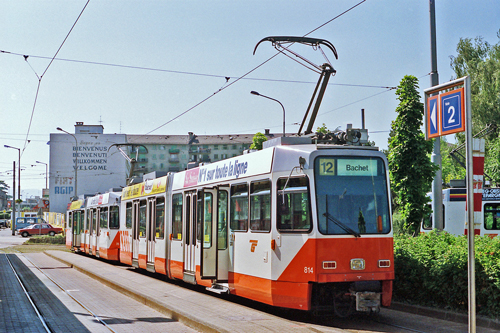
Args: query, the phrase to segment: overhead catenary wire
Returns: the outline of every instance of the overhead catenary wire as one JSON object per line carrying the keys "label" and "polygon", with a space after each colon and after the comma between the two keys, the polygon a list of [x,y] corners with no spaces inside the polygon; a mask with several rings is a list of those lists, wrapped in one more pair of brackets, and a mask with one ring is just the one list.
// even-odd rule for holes
{"label": "overhead catenary wire", "polygon": [[[228,79],[235,78],[235,76],[194,72],[157,68],[136,66],[132,65],[128,65],[108,63],[71,59],[56,58],[53,60],[87,64],[122,68],[139,70],[152,71],[176,74],[197,76]],[[267,78],[247,77],[241,77],[242,80],[289,83],[308,84],[318,84],[314,81],[288,80]],[[377,88],[384,89],[391,88],[390,86],[358,84],[336,83],[329,82],[328,85],[337,86],[355,87],[372,88]],[[25,56],[24,54],[0,50],[0,53],[10,54],[17,56]],[[50,57],[33,55],[29,55],[30,58],[51,59]]]}
{"label": "overhead catenary wire", "polygon": [[41,83],[43,77],[51,65],[59,52],[63,46],[82,15],[90,1],[88,0],[69,31],[61,44],[42,74],[39,76],[28,61],[29,56],[23,55],[26,61],[35,73],[38,79],[38,84],[31,115],[27,132],[22,152],[24,151],[29,141],[28,139],[36,106]]}
{"label": "overhead catenary wire", "polygon": [[[145,134],[149,134],[157,130],[179,118],[205,102],[210,99],[217,94],[228,88],[234,84],[250,74],[270,61],[280,54],[280,52],[277,52],[266,60],[249,71],[242,76],[237,78],[236,80],[228,84],[214,93],[190,108],[173,118],[163,124],[148,132]],[[362,0],[357,4],[351,7],[345,11],[323,24],[309,32],[304,35],[303,37],[307,36],[313,32],[330,23],[336,19],[350,11],[358,6],[367,0]],[[294,44],[292,43],[288,47]]]}

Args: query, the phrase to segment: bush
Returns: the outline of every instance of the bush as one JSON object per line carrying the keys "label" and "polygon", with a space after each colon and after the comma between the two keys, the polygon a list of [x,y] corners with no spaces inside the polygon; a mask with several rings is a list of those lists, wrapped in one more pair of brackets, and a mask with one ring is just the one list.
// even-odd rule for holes
{"label": "bush", "polygon": [[[468,299],[467,238],[463,236],[455,236],[444,232],[440,233],[433,232],[415,237],[410,237],[403,235],[395,236],[394,241],[395,270],[394,299],[426,306],[433,306],[442,308],[467,312],[468,306]],[[476,290],[477,313],[494,318],[500,317],[500,305],[497,301],[500,297],[500,238],[475,237]]]}
{"label": "bush", "polygon": [[47,244],[65,244],[66,240],[64,235],[58,234],[60,235],[50,236],[45,235],[43,236],[34,236],[29,239],[26,243],[29,244],[42,244],[40,243]]}

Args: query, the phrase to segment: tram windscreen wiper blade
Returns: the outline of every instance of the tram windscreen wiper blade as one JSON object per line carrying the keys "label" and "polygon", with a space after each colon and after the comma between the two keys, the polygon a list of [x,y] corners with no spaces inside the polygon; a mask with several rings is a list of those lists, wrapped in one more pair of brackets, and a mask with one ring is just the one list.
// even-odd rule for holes
{"label": "tram windscreen wiper blade", "polygon": [[361,234],[357,232],[350,228],[346,225],[340,221],[336,219],[330,214],[327,212],[326,212],[322,215],[324,216],[331,221],[337,225],[346,232],[351,234],[355,236],[356,237],[361,237]]}

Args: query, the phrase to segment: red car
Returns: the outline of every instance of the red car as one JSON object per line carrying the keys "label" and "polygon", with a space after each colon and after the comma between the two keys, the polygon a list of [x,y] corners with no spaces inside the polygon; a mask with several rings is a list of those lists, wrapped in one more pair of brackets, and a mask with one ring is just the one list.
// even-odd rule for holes
{"label": "red car", "polygon": [[34,224],[28,227],[18,230],[18,233],[24,237],[27,237],[33,235],[47,235],[54,236],[54,235],[62,232],[62,228],[58,227],[54,227],[51,225],[47,223],[42,223],[44,224]]}

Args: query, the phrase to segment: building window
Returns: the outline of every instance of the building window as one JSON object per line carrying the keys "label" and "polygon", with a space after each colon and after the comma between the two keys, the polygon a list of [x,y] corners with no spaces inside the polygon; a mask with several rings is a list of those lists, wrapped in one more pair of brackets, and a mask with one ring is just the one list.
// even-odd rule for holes
{"label": "building window", "polygon": [[218,160],[218,154],[214,154],[214,160]]}
{"label": "building window", "polygon": [[222,149],[225,150],[229,149],[228,148],[228,146],[229,145],[226,144],[222,145]]}
{"label": "building window", "polygon": [[233,144],[232,147],[233,150],[236,150],[237,149],[237,145],[235,144]]}
{"label": "building window", "polygon": [[157,159],[157,155],[155,154],[153,154],[152,157],[153,160],[156,160]]}
{"label": "building window", "polygon": [[159,157],[160,160],[165,160],[165,154],[160,154]]}
{"label": "building window", "polygon": [[214,150],[219,150],[219,146],[218,145],[214,145],[214,149],[213,147]]}

